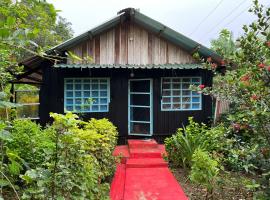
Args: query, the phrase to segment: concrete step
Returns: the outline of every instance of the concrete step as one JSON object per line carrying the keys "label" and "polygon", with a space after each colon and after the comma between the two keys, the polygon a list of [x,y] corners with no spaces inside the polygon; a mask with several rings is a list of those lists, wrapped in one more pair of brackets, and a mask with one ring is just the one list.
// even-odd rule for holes
{"label": "concrete step", "polygon": [[132,158],[127,160],[126,165],[127,168],[149,168],[164,167],[168,167],[168,163],[166,162],[161,158],[142,158],[132,159]]}
{"label": "concrete step", "polygon": [[153,139],[145,140],[140,140],[130,139],[132,140],[128,140],[128,145],[130,149],[135,148],[156,148],[158,147],[158,143]]}

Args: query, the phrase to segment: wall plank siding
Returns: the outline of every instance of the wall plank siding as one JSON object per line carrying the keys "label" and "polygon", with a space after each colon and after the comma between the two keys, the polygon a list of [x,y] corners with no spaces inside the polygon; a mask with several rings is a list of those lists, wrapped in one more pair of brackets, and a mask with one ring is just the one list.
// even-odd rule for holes
{"label": "wall plank siding", "polygon": [[[133,23],[123,23],[108,31],[101,34],[102,35],[97,36],[91,40],[89,40],[70,49],[74,53],[78,56],[81,57],[91,56],[93,58],[93,62],[99,64],[134,64],[138,65],[151,64],[164,64],[168,63],[173,64],[194,63],[195,61],[190,54],[186,52],[180,47],[173,44],[172,43],[161,38],[157,35],[152,34],[143,28]],[[75,61],[75,63],[80,63],[79,61]]]}

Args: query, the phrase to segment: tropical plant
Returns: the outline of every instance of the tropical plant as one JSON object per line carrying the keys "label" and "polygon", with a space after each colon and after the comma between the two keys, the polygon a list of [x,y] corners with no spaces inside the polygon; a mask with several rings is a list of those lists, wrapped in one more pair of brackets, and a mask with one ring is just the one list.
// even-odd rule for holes
{"label": "tropical plant", "polygon": [[212,199],[213,189],[216,184],[215,183],[218,175],[219,169],[219,165],[217,161],[212,158],[211,157],[208,152],[203,150],[199,148],[198,147],[192,156],[192,164],[190,176],[190,180],[195,183],[200,184],[206,187],[207,189],[207,194],[206,199]]}
{"label": "tropical plant", "polygon": [[222,149],[224,143],[219,142],[223,140],[225,133],[225,128],[221,125],[214,128],[210,129],[204,124],[195,123],[192,117],[189,117],[189,123],[186,127],[178,129],[175,135],[171,137],[165,139],[165,144],[166,150],[168,154],[168,158],[173,164],[177,166],[181,166],[185,168],[190,168],[192,165],[192,156],[197,148],[200,148],[210,152],[214,151],[218,151]]}

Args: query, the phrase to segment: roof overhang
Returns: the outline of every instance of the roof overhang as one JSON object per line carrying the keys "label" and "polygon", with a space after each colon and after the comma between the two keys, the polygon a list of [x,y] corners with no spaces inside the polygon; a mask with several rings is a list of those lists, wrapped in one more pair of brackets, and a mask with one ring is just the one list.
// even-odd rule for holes
{"label": "roof overhang", "polygon": [[71,68],[76,69],[118,69],[203,69],[204,67],[204,65],[195,63],[196,64],[154,64],[140,65],[128,64],[124,65],[120,64],[116,65],[116,64],[74,64],[57,64],[53,66],[56,68],[63,68],[67,69]]}

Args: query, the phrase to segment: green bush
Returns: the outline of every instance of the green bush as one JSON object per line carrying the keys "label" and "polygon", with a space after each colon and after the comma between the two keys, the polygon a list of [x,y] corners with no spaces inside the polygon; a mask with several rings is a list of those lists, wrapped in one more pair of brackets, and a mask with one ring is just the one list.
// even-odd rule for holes
{"label": "green bush", "polygon": [[211,157],[208,152],[198,148],[198,150],[197,148],[192,156],[192,164],[190,176],[190,180],[195,183],[200,184],[206,187],[208,193],[212,194],[216,179],[218,175],[219,170],[218,166],[218,162],[212,158]]}
{"label": "green bush", "polygon": [[[117,141],[117,131],[114,125],[106,119],[97,120],[92,118],[89,122],[80,121],[77,115],[68,112],[66,115],[56,114],[50,114],[54,119],[54,123],[50,126],[44,129],[33,122],[26,120],[18,120],[14,121],[10,130],[11,137],[3,143],[5,147],[2,152],[4,163],[2,169],[12,183],[18,190],[18,194],[23,199],[94,199],[109,199],[109,181],[113,174],[115,167],[115,160],[112,153]],[[6,184],[5,189],[12,185]]]}
{"label": "green bush", "polygon": [[192,165],[192,156],[196,149],[199,148],[203,149],[207,151],[219,151],[222,147],[222,143],[220,142],[223,138],[225,132],[225,128],[221,125],[210,129],[204,124],[200,124],[195,122],[191,116],[189,119],[189,124],[184,128],[179,128],[176,133],[176,134],[171,137],[165,139],[165,147],[168,154],[168,158],[173,164],[177,166],[181,166],[185,168],[190,168]]}
{"label": "green bush", "polygon": [[20,158],[24,160],[28,167],[40,166],[43,163],[47,156],[47,154],[51,154],[54,150],[53,137],[54,137],[53,132],[48,129],[43,130],[38,124],[29,120],[13,120],[12,127],[10,131],[12,139],[9,143],[8,141],[8,146],[9,150],[17,154]]}

